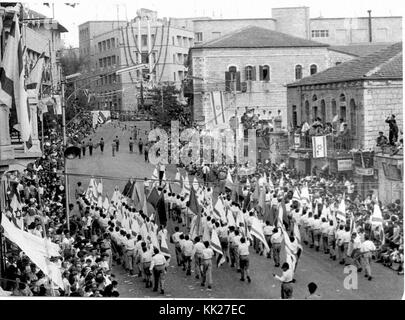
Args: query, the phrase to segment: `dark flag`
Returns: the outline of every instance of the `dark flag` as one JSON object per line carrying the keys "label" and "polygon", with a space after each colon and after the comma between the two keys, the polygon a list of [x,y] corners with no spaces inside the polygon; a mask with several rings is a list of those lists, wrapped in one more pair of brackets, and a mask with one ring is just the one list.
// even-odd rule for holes
{"label": "dark flag", "polygon": [[152,204],[152,205],[156,210],[159,199],[159,195],[158,192],[155,187],[154,187],[150,193],[147,199],[148,202]]}
{"label": "dark flag", "polygon": [[158,226],[162,225],[166,226],[167,221],[166,210],[165,206],[164,193],[162,192],[157,202],[156,207],[156,218],[155,216],[156,223]]}
{"label": "dark flag", "polygon": [[125,186],[123,191],[122,194],[123,196],[130,197],[131,194],[130,191],[134,183],[130,180],[129,180]]}

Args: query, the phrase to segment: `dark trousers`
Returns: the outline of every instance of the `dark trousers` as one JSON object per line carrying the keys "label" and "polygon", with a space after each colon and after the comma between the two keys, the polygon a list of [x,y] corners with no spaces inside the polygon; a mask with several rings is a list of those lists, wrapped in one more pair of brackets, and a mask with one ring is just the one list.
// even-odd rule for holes
{"label": "dark trousers", "polygon": [[164,177],[164,171],[159,171],[159,187],[161,185],[163,177]]}
{"label": "dark trousers", "polygon": [[118,153],[119,149],[119,143],[117,143],[116,146],[116,150]]}
{"label": "dark trousers", "polygon": [[145,152],[144,154],[145,162],[149,162],[148,157],[148,152]]}
{"label": "dark trousers", "polygon": [[397,142],[398,136],[398,132],[391,130],[389,132],[389,141],[390,145],[395,145],[396,140]]}
{"label": "dark trousers", "polygon": [[82,148],[82,152],[83,156],[85,156],[86,150],[86,148]]}
{"label": "dark trousers", "polygon": [[93,148],[92,146],[89,146],[89,155],[92,156]]}
{"label": "dark trousers", "polygon": [[101,152],[105,151],[104,150],[104,145],[100,145]]}
{"label": "dark trousers", "polygon": [[129,149],[132,154],[133,150],[133,147],[130,143],[129,148]]}

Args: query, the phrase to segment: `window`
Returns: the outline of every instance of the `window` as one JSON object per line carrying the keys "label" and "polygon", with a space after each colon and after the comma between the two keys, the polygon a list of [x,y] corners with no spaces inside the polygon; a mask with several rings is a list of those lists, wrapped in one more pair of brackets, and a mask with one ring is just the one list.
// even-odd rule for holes
{"label": "window", "polygon": [[177,63],[176,62],[176,56],[177,55],[173,54],[173,64]]}
{"label": "window", "polygon": [[225,74],[225,91],[235,91],[233,90],[239,91],[241,90],[240,73],[235,66],[231,66]]}
{"label": "window", "polygon": [[302,79],[302,67],[301,65],[297,65],[295,68],[295,79],[298,80]]}
{"label": "window", "polygon": [[110,84],[114,83],[112,81],[112,75],[108,75],[108,83]]}
{"label": "window", "polygon": [[331,100],[331,105],[332,119],[334,119],[334,118],[337,114],[337,109],[336,100],[334,99]]}
{"label": "window", "polygon": [[147,35],[143,35],[141,36],[142,46],[147,46]]}
{"label": "window", "polygon": [[178,71],[178,77],[179,81],[182,81],[183,79],[183,72],[182,71]]}
{"label": "window", "polygon": [[100,41],[98,44],[99,53],[100,52],[102,51],[102,45]]}
{"label": "window", "polygon": [[181,36],[177,36],[177,40],[178,46],[180,46],[181,48],[182,44],[182,37]]}
{"label": "window", "polygon": [[99,59],[99,67],[102,68],[103,66],[103,60],[101,59]]}
{"label": "window", "polygon": [[344,94],[342,93],[339,97],[339,101],[342,102],[346,102],[346,99]]}
{"label": "window", "polygon": [[115,38],[112,38],[111,41],[111,47],[114,48],[115,48]]}
{"label": "window", "polygon": [[176,80],[176,72],[173,73],[174,79],[175,82]]}
{"label": "window", "polygon": [[107,57],[107,66],[111,66],[111,57]]}
{"label": "window", "polygon": [[263,81],[269,81],[270,79],[270,67],[267,65],[263,65],[265,66],[259,66],[260,76],[260,80]]}
{"label": "window", "polygon": [[316,74],[317,72],[317,65],[313,64],[310,66],[310,75]]}
{"label": "window", "polygon": [[195,41],[200,42],[204,41],[203,40],[203,34],[202,32],[199,32],[195,33]]}
{"label": "window", "polygon": [[103,51],[106,51],[106,43],[104,40],[102,43]]}
{"label": "window", "polygon": [[305,115],[304,113],[305,117],[305,121],[307,122],[310,122],[310,115],[309,102],[307,101],[305,101],[305,105],[304,109]]}
{"label": "window", "polygon": [[111,60],[112,65],[116,65],[116,56],[112,56],[112,62]]}
{"label": "window", "polygon": [[321,101],[320,116],[322,121],[325,122],[326,120],[326,107],[325,100],[322,99]]}
{"label": "window", "polygon": [[313,38],[317,37],[316,38],[322,37],[323,38],[325,37],[329,37],[329,30],[313,30],[312,29],[311,34]]}
{"label": "window", "polygon": [[177,56],[177,60],[178,64],[182,64],[183,62],[182,61],[183,55],[180,53],[178,53]]}
{"label": "window", "polygon": [[313,115],[313,119],[315,120],[318,116],[318,106],[314,106],[312,107]]}
{"label": "window", "polygon": [[107,50],[111,49],[111,42],[109,38],[106,43],[107,43]]}
{"label": "window", "polygon": [[353,137],[355,137],[357,133],[357,107],[353,98],[350,101],[350,130],[352,134]]}
{"label": "window", "polygon": [[149,56],[147,52],[142,52],[142,58],[141,63],[146,64],[150,63],[149,62]]}
{"label": "window", "polygon": [[252,66],[249,66],[245,67],[245,77],[246,81],[252,81],[253,79],[253,68]]}
{"label": "window", "polygon": [[317,97],[318,96],[314,95],[313,94],[312,101],[317,101]]}
{"label": "window", "polygon": [[298,124],[297,113],[297,108],[294,104],[292,107],[292,124],[294,128],[296,128]]}

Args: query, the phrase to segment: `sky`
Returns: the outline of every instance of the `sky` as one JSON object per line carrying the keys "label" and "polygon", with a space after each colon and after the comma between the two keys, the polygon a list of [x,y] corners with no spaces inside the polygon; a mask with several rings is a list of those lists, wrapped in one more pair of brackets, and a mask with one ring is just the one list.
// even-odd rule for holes
{"label": "sky", "polygon": [[[372,10],[372,16],[403,16],[404,6],[401,0],[325,0],[120,0],[113,1],[103,0],[63,0],[54,2],[54,17],[70,31],[62,36],[66,46],[78,47],[78,25],[90,20],[129,20],[135,18],[137,9],[146,8],[158,11],[158,18],[169,17],[188,17],[205,16],[215,18],[271,18],[271,8],[305,6],[310,7],[310,18],[320,17],[349,17],[368,16],[367,10]],[[28,0],[24,2],[30,8],[52,18],[52,4],[49,9],[38,0]],[[75,8],[65,5],[66,2],[76,3]]]}

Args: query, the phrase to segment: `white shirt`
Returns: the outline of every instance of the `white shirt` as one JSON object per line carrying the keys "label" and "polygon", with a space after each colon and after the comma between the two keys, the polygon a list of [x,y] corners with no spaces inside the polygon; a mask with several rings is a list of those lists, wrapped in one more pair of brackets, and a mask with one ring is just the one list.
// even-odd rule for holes
{"label": "white shirt", "polygon": [[191,240],[185,240],[183,244],[183,251],[184,255],[190,257],[188,256],[192,256],[194,244],[193,243]]}
{"label": "white shirt", "polygon": [[360,251],[363,252],[368,252],[376,250],[376,248],[374,244],[371,240],[367,240],[363,242],[360,247]]}
{"label": "white shirt", "polygon": [[199,242],[194,245],[194,254],[202,255],[205,248],[204,244],[201,242]]}
{"label": "white shirt", "polygon": [[246,243],[241,243],[238,248],[238,252],[240,256],[250,255],[249,254],[249,248],[250,244],[249,241],[244,242]]}
{"label": "white shirt", "polygon": [[159,253],[157,254],[155,254],[152,258],[151,264],[150,266],[150,270],[153,270],[153,267],[156,266],[164,265],[166,264],[166,260],[163,254]]}
{"label": "white shirt", "polygon": [[205,248],[202,253],[203,255],[203,259],[212,259],[212,258],[214,255],[214,253],[212,249],[210,248]]}
{"label": "white shirt", "polygon": [[282,282],[291,282],[293,279],[293,272],[292,268],[287,269],[289,270],[284,271],[281,277],[277,275],[276,274],[275,278]]}

